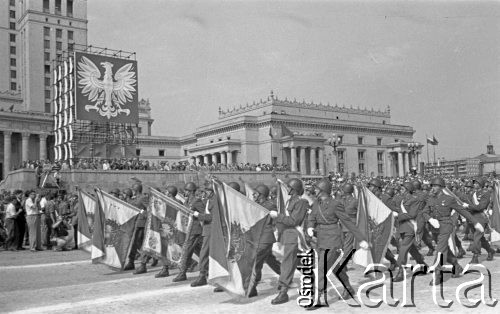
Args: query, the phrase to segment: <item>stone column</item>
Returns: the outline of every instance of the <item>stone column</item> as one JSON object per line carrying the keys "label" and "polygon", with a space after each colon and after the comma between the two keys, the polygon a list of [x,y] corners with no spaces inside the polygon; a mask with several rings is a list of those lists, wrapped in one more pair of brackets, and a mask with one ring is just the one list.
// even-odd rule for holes
{"label": "stone column", "polygon": [[224,152],[220,152],[221,160],[221,164],[225,165],[227,164],[226,159],[226,153]]}
{"label": "stone column", "polygon": [[297,170],[297,156],[296,149],[295,147],[291,147],[291,170],[292,172],[296,172]]}
{"label": "stone column", "polygon": [[420,167],[419,156],[420,154],[417,150],[416,155],[416,161],[415,159],[416,165],[417,173],[420,173]]}
{"label": "stone column", "polygon": [[227,151],[227,164],[230,165],[233,163],[232,153],[231,151]]}
{"label": "stone column", "polygon": [[40,151],[39,156],[40,160],[46,160],[47,158],[47,135],[45,134],[39,134]]}
{"label": "stone column", "polygon": [[209,164],[209,161],[208,156],[210,155],[206,154],[208,155],[204,155],[204,164],[207,165]]}
{"label": "stone column", "polygon": [[403,175],[404,177],[404,171],[403,158],[403,154],[402,152],[398,152],[398,176],[402,177]]}
{"label": "stone column", "polygon": [[213,165],[217,165],[218,163],[217,155],[214,153],[212,154],[211,155],[211,161]]}
{"label": "stone column", "polygon": [[4,179],[7,176],[10,171],[11,167],[11,148],[12,144],[11,140],[12,132],[8,131],[3,131],[4,137],[4,162],[3,167],[4,165],[3,175]]}
{"label": "stone column", "polygon": [[306,167],[305,147],[301,147],[300,150],[300,161],[299,159],[300,166],[300,170],[301,174],[307,174],[306,171],[307,170]]}
{"label": "stone column", "polygon": [[312,147],[310,147],[310,169],[311,175],[316,174],[317,169],[316,166],[316,149]]}
{"label": "stone column", "polygon": [[20,161],[27,161],[28,159],[28,150],[29,138],[30,134],[28,133],[22,133],[22,160]]}
{"label": "stone column", "polygon": [[403,171],[403,175],[410,170],[409,165],[410,153],[406,152],[404,154],[405,160],[404,158],[405,170]]}
{"label": "stone column", "polygon": [[319,167],[319,171],[321,175],[325,175],[324,158],[324,148],[320,147],[319,149],[318,147],[318,151]]}

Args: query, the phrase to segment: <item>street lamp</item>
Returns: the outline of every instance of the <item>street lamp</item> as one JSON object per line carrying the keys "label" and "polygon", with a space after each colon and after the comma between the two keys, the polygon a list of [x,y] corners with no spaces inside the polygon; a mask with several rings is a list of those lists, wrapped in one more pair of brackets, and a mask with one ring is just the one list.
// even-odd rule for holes
{"label": "street lamp", "polygon": [[333,169],[335,174],[337,173],[337,147],[340,146],[341,142],[341,137],[335,134],[331,134],[333,135],[329,138],[327,143],[333,148],[333,161],[334,165]]}
{"label": "street lamp", "polygon": [[413,168],[413,161],[415,161],[416,165],[416,170],[418,170],[418,161],[416,157],[417,156],[416,152],[418,151],[420,147],[420,143],[416,142],[409,142],[407,144],[410,154],[410,156],[413,155],[413,157],[411,160],[412,162],[410,168]]}

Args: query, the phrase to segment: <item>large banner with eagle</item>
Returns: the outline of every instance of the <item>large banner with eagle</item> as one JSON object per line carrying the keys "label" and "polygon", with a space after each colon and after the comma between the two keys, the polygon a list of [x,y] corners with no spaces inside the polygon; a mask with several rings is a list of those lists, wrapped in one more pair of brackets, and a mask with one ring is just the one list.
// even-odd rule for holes
{"label": "large banner with eagle", "polygon": [[76,120],[84,120],[104,123],[109,122],[138,124],[138,86],[137,61],[128,59],[113,58],[108,56],[92,54],[80,52],[75,52],[75,56],[76,116]]}

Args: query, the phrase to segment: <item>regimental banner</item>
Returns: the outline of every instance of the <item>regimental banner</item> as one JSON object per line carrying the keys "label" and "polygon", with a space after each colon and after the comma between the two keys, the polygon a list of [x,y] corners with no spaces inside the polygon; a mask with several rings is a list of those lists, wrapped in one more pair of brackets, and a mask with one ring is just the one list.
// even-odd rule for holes
{"label": "regimental banner", "polygon": [[138,124],[138,88],[137,61],[126,59],[113,58],[111,57],[80,52],[75,52],[75,63],[76,109],[76,119],[99,122],[127,123]]}
{"label": "regimental banner", "polygon": [[77,212],[78,220],[78,228],[77,232],[78,242],[79,248],[90,253],[92,245],[92,234],[94,226],[95,214],[98,207],[98,203],[96,199],[84,191],[78,188],[79,199],[78,197],[79,204],[78,213]]}

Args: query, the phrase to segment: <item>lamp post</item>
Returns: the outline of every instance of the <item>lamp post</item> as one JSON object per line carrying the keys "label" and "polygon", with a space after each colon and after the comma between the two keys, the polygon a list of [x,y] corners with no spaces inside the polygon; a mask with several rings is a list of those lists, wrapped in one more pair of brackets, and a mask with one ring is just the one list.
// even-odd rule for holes
{"label": "lamp post", "polygon": [[333,149],[333,163],[334,165],[333,170],[336,175],[337,172],[337,147],[339,147],[341,143],[340,144],[341,139],[342,138],[335,134],[331,134],[333,135],[328,139],[328,145],[330,145]]}
{"label": "lamp post", "polygon": [[418,172],[418,163],[416,160],[416,153],[419,149],[420,147],[420,143],[416,142],[409,142],[407,144],[409,151],[410,155],[413,155],[413,158],[411,159],[412,163],[411,162],[410,168],[413,168],[413,163],[415,160],[416,165],[416,169]]}

